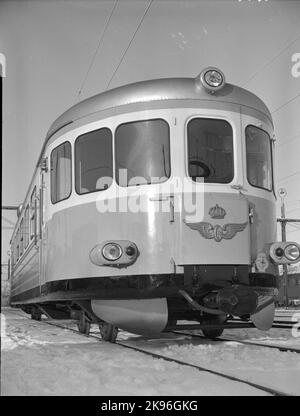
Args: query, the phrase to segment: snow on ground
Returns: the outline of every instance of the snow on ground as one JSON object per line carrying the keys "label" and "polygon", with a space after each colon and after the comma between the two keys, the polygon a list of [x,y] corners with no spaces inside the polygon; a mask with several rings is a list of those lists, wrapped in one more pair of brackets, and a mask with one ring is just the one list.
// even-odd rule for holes
{"label": "snow on ground", "polygon": [[[22,311],[4,307],[1,314],[1,395],[126,395],[130,396],[145,395],[182,395],[266,395],[266,393],[246,385],[178,364],[155,359],[149,356],[92,338],[85,337],[79,334],[41,322],[30,320]],[[205,355],[210,362],[216,353],[223,357],[223,351],[217,351],[214,346],[206,345],[199,346],[191,344],[180,345],[181,340],[186,342],[187,337],[178,335],[177,339],[163,335],[163,345],[156,339],[146,341],[122,332],[120,338],[126,338],[133,342],[149,344],[170,354],[177,355],[185,354],[185,349],[190,354],[197,352],[200,365]]]}
{"label": "snow on ground", "polygon": [[223,338],[233,338],[237,341],[219,342],[206,339],[200,339],[184,337],[171,344],[168,339],[164,338],[153,340],[140,337],[134,341],[128,340],[127,343],[135,345],[138,340],[138,346],[149,351],[164,355],[221,372],[294,395],[300,395],[300,354],[295,352],[285,352],[275,349],[271,349],[250,345],[241,344],[237,340],[245,340],[270,345],[279,345],[292,347],[300,350],[300,332],[297,337],[294,337],[291,329],[273,328],[268,331],[260,331],[254,328],[249,328],[245,329],[239,329],[225,330],[223,334]]}

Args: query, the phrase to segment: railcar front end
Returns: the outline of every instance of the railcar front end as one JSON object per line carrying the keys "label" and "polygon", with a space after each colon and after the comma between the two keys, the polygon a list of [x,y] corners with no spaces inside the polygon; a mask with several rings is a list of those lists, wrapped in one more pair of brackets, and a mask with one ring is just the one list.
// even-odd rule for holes
{"label": "railcar front end", "polygon": [[298,243],[276,243],[276,221],[273,164],[274,133],[271,116],[265,105],[250,92],[226,83],[223,73],[215,68],[207,68],[195,79],[173,79],[149,81],[118,88],[87,100],[71,109],[52,126],[42,156],[39,174],[40,186],[40,231],[36,239],[39,258],[39,273],[23,291],[20,272],[14,278],[13,302],[30,312],[57,310],[81,312],[82,330],[86,330],[85,322],[99,320],[105,339],[114,340],[116,327],[140,334],[158,333],[175,327],[181,320],[198,322],[205,335],[218,337],[234,317],[253,324],[260,329],[268,329],[272,326],[277,288],[277,264],[299,262],[300,254]]}

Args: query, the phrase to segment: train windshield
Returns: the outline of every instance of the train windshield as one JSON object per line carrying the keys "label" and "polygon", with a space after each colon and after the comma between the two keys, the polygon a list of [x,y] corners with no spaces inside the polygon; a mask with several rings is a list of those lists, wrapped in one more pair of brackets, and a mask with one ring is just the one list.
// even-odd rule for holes
{"label": "train windshield", "polygon": [[233,133],[231,125],[227,121],[215,119],[194,118],[188,124],[188,168],[189,176],[195,181],[199,178],[203,178],[205,183],[229,183],[232,181],[234,172],[233,159]]}
{"label": "train windshield", "polygon": [[272,190],[272,167],[271,144],[269,135],[261,129],[251,125],[246,127],[246,142],[247,164],[247,177],[250,184],[254,186],[268,190]]}
{"label": "train windshield", "polygon": [[84,194],[107,189],[112,184],[113,170],[112,143],[112,132],[107,128],[103,128],[98,130],[92,131],[82,135],[77,138],[75,144],[75,169],[76,175],[75,182],[76,192],[79,194]]}
{"label": "train windshield", "polygon": [[132,122],[120,125],[117,129],[116,134],[116,180],[119,185],[124,186],[158,183],[166,181],[170,176],[170,156],[169,127],[166,121],[159,119]]}

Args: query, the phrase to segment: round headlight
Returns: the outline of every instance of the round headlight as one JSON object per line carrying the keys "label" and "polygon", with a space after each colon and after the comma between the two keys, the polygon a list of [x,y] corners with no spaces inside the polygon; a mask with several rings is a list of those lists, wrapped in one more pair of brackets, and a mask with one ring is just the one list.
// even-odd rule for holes
{"label": "round headlight", "polygon": [[296,246],[297,245],[291,244],[285,247],[284,254],[287,259],[293,261],[297,260],[300,256],[300,252],[298,247]]}
{"label": "round headlight", "polygon": [[200,78],[202,83],[204,87],[212,91],[218,90],[220,89],[224,86],[225,82],[225,77],[221,70],[211,67],[206,69],[200,74]]}
{"label": "round headlight", "polygon": [[111,261],[115,261],[119,259],[121,257],[122,253],[122,249],[120,245],[113,243],[108,243],[103,247],[102,254],[105,259]]}

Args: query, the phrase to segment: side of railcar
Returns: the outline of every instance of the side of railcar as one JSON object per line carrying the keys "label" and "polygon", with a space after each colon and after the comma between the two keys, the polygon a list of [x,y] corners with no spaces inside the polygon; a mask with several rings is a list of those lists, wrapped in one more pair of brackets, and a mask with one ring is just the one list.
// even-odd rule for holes
{"label": "side of railcar", "polygon": [[40,296],[40,267],[41,263],[40,259],[41,247],[41,222],[44,214],[41,203],[42,193],[40,169],[36,168],[30,185],[23,202],[19,207],[17,212],[18,218],[16,225],[11,238],[10,259],[11,293],[11,304],[20,304],[27,300]]}

